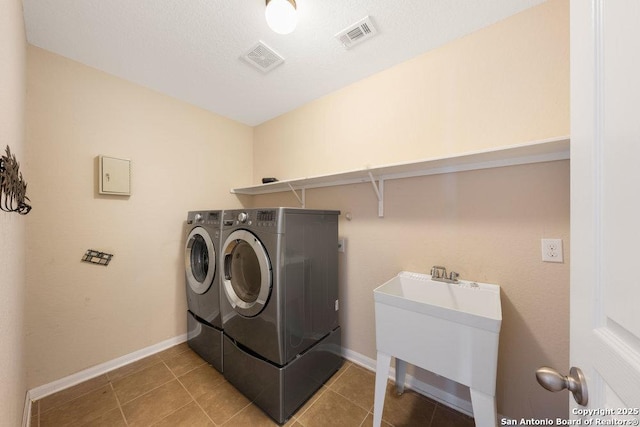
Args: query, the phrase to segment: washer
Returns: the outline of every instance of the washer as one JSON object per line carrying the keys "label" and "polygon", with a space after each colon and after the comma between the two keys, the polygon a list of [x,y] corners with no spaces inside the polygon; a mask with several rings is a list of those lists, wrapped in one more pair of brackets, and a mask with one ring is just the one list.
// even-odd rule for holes
{"label": "washer", "polygon": [[223,361],[225,378],[279,423],[286,421],[342,364],[340,331],[338,315],[338,211],[285,208],[264,208],[260,209],[224,211],[222,227],[220,265],[221,307],[224,335],[224,352]]}
{"label": "washer", "polygon": [[185,229],[186,238],[184,254],[185,261],[186,290],[188,309],[187,313],[188,333],[188,345],[204,359],[217,369],[222,372],[222,344],[223,340],[220,307],[220,278],[217,270],[221,228],[222,210],[209,210],[207,211],[193,211],[188,213]]}

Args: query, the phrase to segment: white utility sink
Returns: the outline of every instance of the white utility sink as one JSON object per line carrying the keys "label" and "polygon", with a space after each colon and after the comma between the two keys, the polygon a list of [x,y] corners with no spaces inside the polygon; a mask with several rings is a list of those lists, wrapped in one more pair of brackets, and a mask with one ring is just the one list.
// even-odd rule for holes
{"label": "white utility sink", "polygon": [[403,391],[407,362],[470,387],[475,422],[477,427],[493,427],[497,426],[495,395],[499,334],[502,319],[499,286],[461,280],[457,283],[448,283],[432,280],[430,275],[406,272],[402,272],[374,290],[376,328],[377,362],[374,419],[374,426],[380,426],[386,386],[392,356],[396,358],[396,385],[399,392]]}

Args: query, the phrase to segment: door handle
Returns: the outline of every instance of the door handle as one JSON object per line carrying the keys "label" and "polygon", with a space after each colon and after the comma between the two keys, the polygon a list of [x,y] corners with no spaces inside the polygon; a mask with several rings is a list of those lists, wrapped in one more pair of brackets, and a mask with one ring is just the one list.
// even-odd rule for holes
{"label": "door handle", "polygon": [[564,376],[556,371],[555,369],[548,367],[541,367],[536,372],[536,377],[539,384],[547,390],[555,392],[567,389],[572,392],[574,399],[579,405],[586,406],[588,402],[588,394],[587,390],[586,379],[581,370],[575,367],[571,367],[569,376]]}

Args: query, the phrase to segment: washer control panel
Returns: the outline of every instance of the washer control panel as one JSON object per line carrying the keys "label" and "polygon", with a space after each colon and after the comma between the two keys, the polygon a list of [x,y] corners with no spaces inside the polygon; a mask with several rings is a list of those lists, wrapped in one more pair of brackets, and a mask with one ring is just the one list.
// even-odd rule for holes
{"label": "washer control panel", "polygon": [[188,213],[187,224],[193,224],[216,225],[220,223],[220,211],[203,211],[197,212],[193,211]]}

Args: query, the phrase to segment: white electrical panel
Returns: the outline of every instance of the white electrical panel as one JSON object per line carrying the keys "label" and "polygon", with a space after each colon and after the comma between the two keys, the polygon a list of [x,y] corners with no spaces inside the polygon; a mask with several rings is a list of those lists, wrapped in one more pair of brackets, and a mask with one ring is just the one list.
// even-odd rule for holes
{"label": "white electrical panel", "polygon": [[131,160],[104,156],[99,156],[99,193],[103,194],[120,195],[129,196],[131,192],[130,188],[131,170]]}

